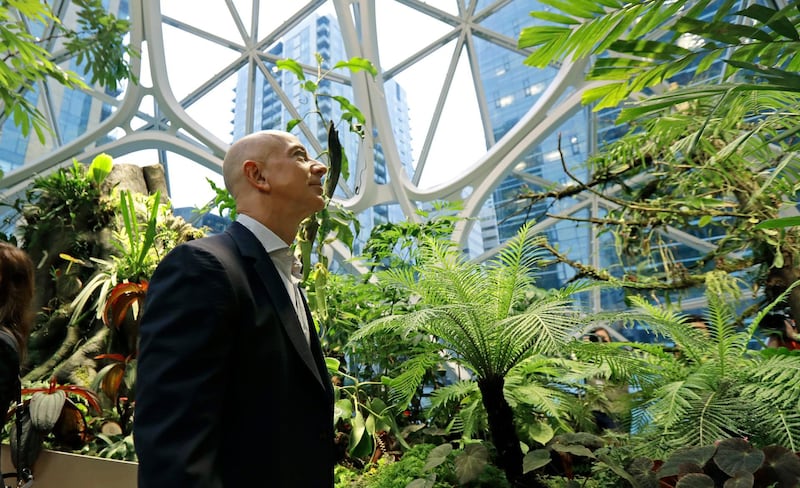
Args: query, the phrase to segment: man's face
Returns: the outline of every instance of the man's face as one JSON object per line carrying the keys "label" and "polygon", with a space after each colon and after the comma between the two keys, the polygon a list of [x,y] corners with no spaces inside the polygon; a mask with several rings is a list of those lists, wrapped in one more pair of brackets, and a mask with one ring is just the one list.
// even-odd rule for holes
{"label": "man's face", "polygon": [[301,215],[304,219],[325,207],[325,199],[323,195],[322,178],[327,172],[327,167],[318,161],[311,159],[306,149],[301,143],[298,138],[290,134],[279,134],[275,136],[273,148],[266,161],[267,176],[270,186],[270,192],[273,202],[286,206],[284,210],[293,214]]}

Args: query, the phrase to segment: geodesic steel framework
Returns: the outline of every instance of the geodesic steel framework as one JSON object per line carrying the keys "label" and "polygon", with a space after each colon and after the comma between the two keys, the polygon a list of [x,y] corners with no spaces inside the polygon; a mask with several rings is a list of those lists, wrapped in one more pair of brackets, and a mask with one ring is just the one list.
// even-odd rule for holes
{"label": "geodesic steel framework", "polygon": [[[584,80],[585,64],[565,61],[556,66],[558,73],[515,126],[497,141],[493,137],[487,95],[484,91],[475,47],[476,39],[525,56],[525,51],[517,48],[516,40],[484,27],[482,21],[509,4],[513,0],[449,0],[454,8],[444,9],[433,5],[445,3],[414,0],[310,0],[267,32],[259,32],[259,17],[268,16],[275,2],[223,0],[235,31],[226,38],[176,17],[163,15],[160,0],[130,0],[131,44],[143,55],[131,63],[140,83],[129,83],[123,93],[116,98],[100,90],[88,91],[96,99],[115,108],[109,116],[74,139],[62,143],[57,126],[51,151],[3,177],[0,188],[6,196],[21,191],[32,177],[75,160],[88,161],[101,152],[118,157],[141,150],[156,150],[165,164],[169,153],[179,154],[198,165],[218,173],[228,144],[219,134],[210,132],[190,111],[192,107],[242,68],[259,72],[269,80],[271,75],[267,65],[278,60],[266,50],[305,18],[322,7],[334,9],[349,57],[367,58],[379,69],[376,78],[361,72],[338,80],[352,85],[355,104],[364,112],[368,125],[377,131],[367,130],[356,160],[352,162],[368,181],[374,181],[373,147],[380,143],[384,154],[389,183],[365,185],[359,192],[344,188],[347,197],[339,203],[356,213],[380,204],[397,202],[408,220],[419,220],[416,210],[420,204],[437,200],[462,200],[461,217],[475,218],[499,182],[514,172],[522,154],[557,129],[562,122],[582,109],[581,93],[592,85]],[[380,135],[393,134],[383,84],[440,49],[449,49],[450,59],[442,85],[430,87],[438,92],[436,106],[414,174],[408,177],[392,138]],[[438,123],[461,55],[469,61],[487,152],[462,166],[454,167],[450,181],[432,188],[423,188],[418,184],[428,162],[430,144],[437,131],[456,130]],[[402,60],[389,66],[382,65],[375,4],[392,1],[448,26],[445,33]],[[230,62],[199,82],[188,94],[177,96],[168,69],[164,35],[166,27],[188,33],[236,53]],[[594,196],[584,198],[561,213],[568,214],[588,209],[595,214],[610,203]],[[669,229],[671,237],[704,252],[713,245],[676,229]],[[453,239],[464,244],[475,219],[462,219]],[[53,114],[45,85],[40,106],[44,114]],[[68,0],[55,0],[54,11],[65,12],[70,8]],[[537,223],[535,231],[545,230],[557,220],[550,218]],[[318,153],[322,146],[306,128],[305,134]],[[595,257],[599,242],[596,236],[587,244],[593,251],[588,254]],[[185,54],[202,62],[203,54],[190,48]],[[282,102],[291,110],[292,100],[276,89]],[[203,2],[185,2],[183,9],[202,8]],[[97,143],[111,134],[117,134],[112,142]],[[537,180],[537,184],[558,186],[557,182]],[[413,35],[415,26],[408,26],[409,35]],[[304,67],[312,74],[317,67]],[[346,250],[336,250],[346,257]],[[520,177],[537,179],[520,173]]]}

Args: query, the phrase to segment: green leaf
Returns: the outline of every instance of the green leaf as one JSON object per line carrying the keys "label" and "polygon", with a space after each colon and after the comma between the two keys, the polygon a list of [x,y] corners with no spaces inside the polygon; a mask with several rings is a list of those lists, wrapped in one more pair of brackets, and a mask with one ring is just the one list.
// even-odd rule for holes
{"label": "green leaf", "polygon": [[423,478],[413,480],[411,483],[407,484],[405,488],[434,488],[435,484],[435,474],[432,475],[434,479],[428,480],[430,479],[421,479]]}
{"label": "green leaf", "polygon": [[342,116],[344,118],[349,113],[356,117],[358,121],[363,125],[366,121],[364,116],[360,110],[346,98],[342,96],[332,96],[332,98],[338,102],[344,113]]}
{"label": "green leaf", "polygon": [[781,12],[759,4],[752,4],[743,10],[737,12],[737,14],[754,19],[769,26],[775,32],[789,39],[796,40],[800,40],[800,36],[791,20],[788,17],[786,11]]}
{"label": "green leaf", "polygon": [[595,15],[605,13],[602,7],[597,5],[593,2],[588,0],[541,0],[540,3],[551,6],[569,15],[586,19],[592,19]]}
{"label": "green leaf", "polygon": [[370,455],[372,451],[372,437],[369,435],[365,435],[366,431],[366,423],[364,418],[360,411],[356,409],[355,416],[351,423],[351,427],[349,447],[349,452],[352,457],[364,457]]}
{"label": "green leaf", "polygon": [[712,216],[708,215],[703,215],[698,221],[698,227],[704,227],[710,223],[712,222],[713,218]]}
{"label": "green leaf", "polygon": [[284,59],[276,61],[276,65],[278,69],[283,69],[294,73],[297,78],[301,81],[305,81],[305,75],[302,66],[296,61],[292,59]]}
{"label": "green leaf", "polygon": [[291,132],[301,121],[301,119],[291,119],[287,124],[286,132]]}
{"label": "green leaf", "polygon": [[537,422],[533,422],[528,425],[528,435],[534,440],[543,445],[550,441],[554,435],[554,431],[548,422],[544,421],[539,421]]}
{"label": "green leaf", "polygon": [[96,185],[100,185],[105,179],[111,171],[113,166],[113,160],[111,156],[105,153],[102,153],[94,158],[88,169],[88,178],[92,180]]}
{"label": "green leaf", "polygon": [[791,217],[786,217],[766,220],[761,222],[754,227],[757,229],[773,229],[790,227],[800,225],[800,216],[795,216]]}
{"label": "green leaf", "polygon": [[487,448],[482,444],[468,444],[464,449],[464,451],[455,457],[454,461],[456,474],[461,485],[464,485],[476,479],[484,470],[488,463],[489,453]]}
{"label": "green leaf", "polygon": [[733,46],[739,45],[743,43],[741,39],[747,39],[764,42],[773,42],[774,40],[771,34],[753,26],[736,23],[731,23],[719,21],[707,22],[698,19],[686,17],[681,17],[675,24],[673,28],[675,32],[682,33],[689,33],[697,35],[707,39],[712,39]]}
{"label": "green leaf", "polygon": [[316,91],[318,87],[317,84],[310,80],[306,80],[305,82],[301,84],[302,88],[307,91],[311,93],[317,92]]}
{"label": "green leaf", "polygon": [[550,446],[554,450],[560,452],[581,456],[592,458],[595,458],[595,455],[587,447],[580,445],[564,445],[556,443]]}
{"label": "green leaf", "polygon": [[777,86],[772,88],[788,91],[796,92],[800,92],[800,75],[783,70],[769,67],[753,63],[729,59],[725,61],[730,65],[741,69],[750,70],[758,73]]}
{"label": "green leaf", "polygon": [[613,51],[634,56],[640,56],[651,59],[657,59],[670,61],[677,57],[685,56],[692,53],[692,51],[672,43],[647,40],[617,40],[608,47]]}
{"label": "green leaf", "polygon": [[333,357],[325,357],[325,363],[327,368],[329,372],[334,373],[338,373],[341,362],[337,359]]}
{"label": "green leaf", "polygon": [[423,468],[423,471],[428,471],[440,465],[445,462],[448,456],[452,451],[452,444],[443,444],[438,446],[431,450],[427,457],[426,463]]}
{"label": "green leaf", "polygon": [[675,486],[675,488],[714,488],[715,484],[712,478],[707,475],[699,473],[689,473],[681,478]]}
{"label": "green leaf", "polygon": [[751,488],[754,486],[755,476],[751,473],[743,472],[739,472],[733,477],[725,481],[724,488]]}
{"label": "green leaf", "polygon": [[677,475],[680,471],[680,466],[689,463],[699,466],[704,466],[713,456],[716,451],[716,447],[712,445],[710,446],[680,448],[674,451],[665,461],[658,472],[658,477],[661,478]]}
{"label": "green leaf", "polygon": [[525,456],[523,460],[523,474],[536,470],[546,465],[551,462],[550,450],[546,449],[536,449],[538,450],[529,451]]}
{"label": "green leaf", "polygon": [[547,21],[563,24],[571,25],[580,24],[580,21],[568,16],[559,14],[554,12],[546,11],[534,11],[530,13],[532,17]]}
{"label": "green leaf", "polygon": [[351,419],[353,411],[353,405],[351,399],[341,399],[334,403],[334,424],[340,419],[348,421]]}
{"label": "green leaf", "polygon": [[373,436],[377,433],[376,424],[376,416],[371,413],[367,415],[365,422],[365,426],[366,432]]}
{"label": "green leaf", "polygon": [[[150,213],[145,231],[144,238],[141,244],[141,248],[139,256],[136,263],[137,267],[135,271],[136,274],[144,274],[143,265],[145,260],[151,248],[155,241],[157,235],[157,231],[156,227],[161,199],[161,194],[159,189],[148,201]],[[127,277],[138,279],[138,276]],[[136,224],[138,227],[138,219]]]}
{"label": "green leaf", "polygon": [[366,71],[373,76],[377,76],[377,68],[367,59],[358,57],[354,57],[347,61],[343,61],[337,62],[332,69],[346,68],[354,72]]}

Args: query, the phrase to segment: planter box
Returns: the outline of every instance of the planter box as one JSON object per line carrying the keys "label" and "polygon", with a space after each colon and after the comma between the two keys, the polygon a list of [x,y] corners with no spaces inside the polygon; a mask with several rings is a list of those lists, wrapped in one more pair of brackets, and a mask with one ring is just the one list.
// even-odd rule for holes
{"label": "planter box", "polygon": [[[74,454],[47,450],[43,450],[37,460],[34,467],[34,487],[45,488],[51,487],[68,488],[137,488],[137,463]],[[10,447],[5,443],[0,446],[0,466],[5,473],[15,471],[10,458]],[[16,486],[16,480],[8,477],[6,484],[12,486]]]}

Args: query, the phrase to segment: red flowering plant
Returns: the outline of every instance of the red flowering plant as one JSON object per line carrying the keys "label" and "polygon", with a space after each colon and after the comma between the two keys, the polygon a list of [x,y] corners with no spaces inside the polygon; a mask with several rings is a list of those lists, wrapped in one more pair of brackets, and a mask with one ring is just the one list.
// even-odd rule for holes
{"label": "red flowering plant", "polygon": [[[92,411],[99,415],[102,410],[98,396],[90,389],[75,385],[59,385],[54,376],[46,387],[23,388],[21,392],[23,401],[12,409],[13,414],[18,408],[25,408],[29,413],[31,435],[23,436],[23,442],[29,444],[22,449],[29,452],[40,448],[42,443],[48,438],[54,445],[71,449],[78,449],[88,442],[91,436],[86,414]],[[17,425],[13,425],[12,429],[11,442],[15,442],[17,437],[13,432]]]}

